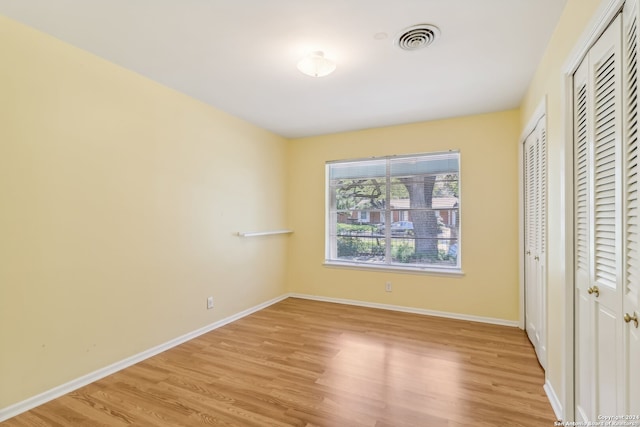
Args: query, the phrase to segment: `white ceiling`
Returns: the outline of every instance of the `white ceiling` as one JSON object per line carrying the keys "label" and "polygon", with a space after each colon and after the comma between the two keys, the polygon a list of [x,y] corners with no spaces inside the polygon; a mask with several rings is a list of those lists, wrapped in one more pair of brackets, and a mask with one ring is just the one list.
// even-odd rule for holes
{"label": "white ceiling", "polygon": [[[0,0],[0,13],[17,20],[285,137],[300,137],[505,110],[519,106],[567,0]],[[422,50],[407,53],[394,46],[394,39],[404,28],[425,23],[437,25],[442,33],[437,42]],[[314,78],[302,75],[295,65],[304,54],[315,50],[322,50],[337,63],[337,70],[328,77]],[[381,41],[374,36],[384,32],[389,36]]]}

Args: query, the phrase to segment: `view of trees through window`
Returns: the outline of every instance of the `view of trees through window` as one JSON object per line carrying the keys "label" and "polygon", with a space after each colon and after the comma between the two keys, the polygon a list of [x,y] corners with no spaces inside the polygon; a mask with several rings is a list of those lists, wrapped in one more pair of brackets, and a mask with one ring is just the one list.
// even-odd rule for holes
{"label": "view of trees through window", "polygon": [[416,267],[459,267],[459,226],[460,222],[459,199],[459,154],[454,152],[404,157],[393,157],[359,161],[336,162],[327,164],[329,189],[327,256],[329,261],[360,263],[410,265]]}

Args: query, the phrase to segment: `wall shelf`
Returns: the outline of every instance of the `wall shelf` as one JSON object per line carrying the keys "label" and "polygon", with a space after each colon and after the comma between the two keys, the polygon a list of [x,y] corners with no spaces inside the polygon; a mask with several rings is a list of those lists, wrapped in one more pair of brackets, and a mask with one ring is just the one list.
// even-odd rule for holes
{"label": "wall shelf", "polygon": [[281,230],[264,231],[256,232],[239,232],[236,234],[240,237],[246,237],[265,236],[269,235],[288,234],[293,233],[293,230],[285,229]]}

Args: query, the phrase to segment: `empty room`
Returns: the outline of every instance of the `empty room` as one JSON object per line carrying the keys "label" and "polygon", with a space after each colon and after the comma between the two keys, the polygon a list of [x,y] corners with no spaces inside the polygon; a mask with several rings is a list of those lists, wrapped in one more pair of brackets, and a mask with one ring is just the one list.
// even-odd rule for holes
{"label": "empty room", "polygon": [[638,69],[640,0],[245,0],[0,0],[0,424],[8,426],[481,426],[640,425],[640,259],[638,189]]}

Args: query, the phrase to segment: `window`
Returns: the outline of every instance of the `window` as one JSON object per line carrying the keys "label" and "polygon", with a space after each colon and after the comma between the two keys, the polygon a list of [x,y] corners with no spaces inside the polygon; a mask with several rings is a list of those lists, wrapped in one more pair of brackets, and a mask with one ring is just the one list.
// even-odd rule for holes
{"label": "window", "polygon": [[459,152],[448,152],[407,156],[395,156],[365,160],[327,162],[327,195],[326,260],[328,264],[333,264],[396,268],[414,270],[460,271],[460,229]]}
{"label": "window", "polygon": [[357,211],[359,220],[362,223],[369,223],[370,221],[370,212],[365,210],[363,211]]}

